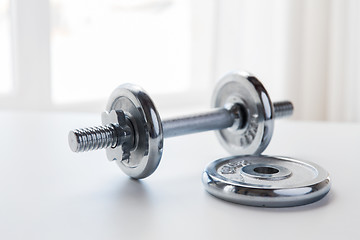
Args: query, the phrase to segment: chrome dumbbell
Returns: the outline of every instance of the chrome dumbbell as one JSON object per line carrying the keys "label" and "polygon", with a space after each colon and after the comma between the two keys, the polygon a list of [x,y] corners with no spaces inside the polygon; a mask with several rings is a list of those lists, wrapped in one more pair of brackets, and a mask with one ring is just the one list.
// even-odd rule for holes
{"label": "chrome dumbbell", "polygon": [[272,103],[268,94],[259,80],[251,74],[244,72],[233,72],[223,77],[215,89],[212,102],[213,110],[193,115],[173,118],[162,121],[151,99],[145,91],[136,85],[124,84],[115,89],[109,98],[106,110],[102,115],[102,126],[74,130],[69,133],[69,144],[72,151],[77,152],[106,148],[107,156],[110,161],[116,161],[120,168],[130,177],[138,179],[147,177],[155,171],[161,159],[163,148],[163,138],[176,136],[212,130],[218,130],[216,133],[222,145],[232,154],[251,155],[260,154],[268,145],[272,136],[274,125],[273,119],[291,115],[293,111],[293,105],[288,101]]}

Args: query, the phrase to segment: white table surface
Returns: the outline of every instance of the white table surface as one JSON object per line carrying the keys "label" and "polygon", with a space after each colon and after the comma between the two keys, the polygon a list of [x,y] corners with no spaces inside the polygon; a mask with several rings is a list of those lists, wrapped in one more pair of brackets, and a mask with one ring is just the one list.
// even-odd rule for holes
{"label": "white table surface", "polygon": [[152,176],[140,181],[131,180],[112,162],[107,161],[104,150],[79,154],[71,152],[67,143],[67,134],[70,129],[89,126],[100,123],[98,114],[1,112],[0,117],[1,146],[0,151],[0,239],[193,239],[341,239],[359,239],[360,213],[359,175],[360,169],[360,161],[358,152],[360,148],[360,124],[277,121],[273,138],[265,154],[286,156],[316,162],[330,172],[332,181],[332,188],[327,196],[318,202],[300,207],[273,209],[244,206],[226,202],[211,196],[204,190],[201,181],[202,171],[209,162],[228,155],[219,145],[213,132],[179,137],[165,140],[163,157],[158,169]]}

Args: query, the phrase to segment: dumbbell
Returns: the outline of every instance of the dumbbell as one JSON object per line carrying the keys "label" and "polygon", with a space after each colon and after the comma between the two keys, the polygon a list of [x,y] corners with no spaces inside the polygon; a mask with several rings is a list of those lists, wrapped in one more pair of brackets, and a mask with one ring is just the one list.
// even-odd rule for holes
{"label": "dumbbell", "polygon": [[213,109],[202,113],[167,119],[162,122],[158,112],[153,102],[147,93],[140,87],[132,84],[124,84],[115,89],[109,99],[105,110],[102,114],[102,126],[92,127],[70,131],[69,136],[69,144],[72,151],[77,152],[106,148],[107,157],[111,161],[115,161],[124,172],[132,178],[139,179],[147,177],[155,171],[159,164],[163,150],[163,138],[172,137],[194,133],[215,130],[217,136],[224,148],[232,154],[239,155],[257,155],[264,151],[271,139],[274,127],[274,118],[289,116],[293,113],[293,106],[291,102],[287,101],[272,103],[267,92],[259,80],[249,73],[237,71],[226,75],[220,80],[215,89],[212,101]]}

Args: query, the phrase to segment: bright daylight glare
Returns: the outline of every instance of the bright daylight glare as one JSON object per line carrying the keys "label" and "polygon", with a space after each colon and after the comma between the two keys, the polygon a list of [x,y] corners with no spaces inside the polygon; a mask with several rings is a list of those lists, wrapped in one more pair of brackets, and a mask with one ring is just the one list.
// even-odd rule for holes
{"label": "bright daylight glare", "polygon": [[54,103],[84,102],[90,100],[107,98],[114,88],[123,83],[130,82],[138,84],[152,94],[178,92],[188,88],[190,82],[191,60],[191,53],[190,0],[117,1],[113,0],[92,0],[82,1],[60,0],[51,0],[52,25],[51,30],[51,50],[52,94]]}

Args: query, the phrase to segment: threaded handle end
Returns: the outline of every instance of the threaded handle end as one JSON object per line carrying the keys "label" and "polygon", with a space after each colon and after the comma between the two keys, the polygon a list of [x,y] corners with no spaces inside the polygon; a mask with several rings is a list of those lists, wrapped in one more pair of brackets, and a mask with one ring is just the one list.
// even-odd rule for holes
{"label": "threaded handle end", "polygon": [[115,147],[117,143],[117,136],[115,127],[112,125],[108,125],[106,126],[102,126],[92,127],[80,129],[76,129],[70,132],[68,137],[70,149],[74,152],[83,152],[93,150],[101,149],[111,147]]}
{"label": "threaded handle end", "polygon": [[274,110],[274,114],[275,118],[281,118],[291,116],[293,113],[294,108],[292,103],[289,101],[280,101],[282,102],[277,102],[273,103]]}

